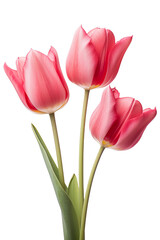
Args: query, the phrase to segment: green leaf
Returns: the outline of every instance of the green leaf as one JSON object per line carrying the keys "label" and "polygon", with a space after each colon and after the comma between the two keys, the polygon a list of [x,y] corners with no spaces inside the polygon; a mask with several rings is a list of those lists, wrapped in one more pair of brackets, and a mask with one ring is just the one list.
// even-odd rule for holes
{"label": "green leaf", "polygon": [[68,194],[72,202],[78,217],[79,223],[80,224],[79,208],[79,190],[77,178],[75,174],[74,173],[70,181],[68,188]]}
{"label": "green leaf", "polygon": [[57,198],[59,205],[61,209],[63,226],[64,235],[64,239],[67,240],[78,240],[79,238],[79,229],[78,218],[74,208],[73,204],[68,195],[62,187],[58,178],[57,170],[58,170],[47,148],[45,144],[37,130],[33,124],[32,128],[40,147],[42,154],[52,182]]}
{"label": "green leaf", "polygon": [[33,131],[40,146],[41,145],[43,147],[44,151],[43,152],[41,148],[42,154],[44,157],[44,154],[47,155],[49,161],[55,174],[58,179],[59,179],[59,171],[56,164],[55,163],[52,157],[49,152],[49,151],[46,146],[43,140],[35,126],[32,124],[31,124]]}

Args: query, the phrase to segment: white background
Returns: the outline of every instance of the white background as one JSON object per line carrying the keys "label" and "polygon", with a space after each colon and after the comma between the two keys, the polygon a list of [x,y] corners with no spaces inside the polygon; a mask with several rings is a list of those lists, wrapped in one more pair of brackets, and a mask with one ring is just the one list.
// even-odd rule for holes
{"label": "white background", "polygon": [[[82,24],[86,31],[98,26],[107,28],[112,30],[118,40],[126,36],[133,35],[133,40],[123,59],[118,75],[111,85],[119,90],[122,96],[130,96],[140,100],[144,107],[157,108],[158,112],[157,116],[148,127],[139,143],[131,150],[119,152],[106,149],[103,155],[97,171],[91,194],[87,218],[86,233],[86,240],[104,239],[109,240],[160,240],[160,125],[159,108],[160,98],[159,94],[160,68],[160,28],[159,1],[154,0],[150,1],[104,0],[95,1],[85,0],[63,0],[28,1],[18,0],[6,0],[0,2],[0,239],[5,240],[15,239],[20,240],[62,240],[63,236],[60,210],[38,145],[31,130],[30,123],[34,123],[43,137],[51,152],[55,156],[51,128],[48,115],[41,115],[35,114],[26,109],[19,99],[12,85],[3,71],[3,63],[7,62],[10,67],[15,68],[15,61],[18,56],[25,56],[31,47],[46,54],[52,44],[57,49],[62,69],[70,90],[70,99],[67,105],[56,114],[63,159],[66,183],[68,183],[73,173],[78,174],[78,151],[79,131],[83,94],[83,89],[69,82],[65,70],[65,63],[67,55],[75,30]],[[96,154],[99,148],[98,143],[92,138],[88,128],[89,117],[100,100],[103,89],[91,90],[87,118],[85,148],[85,186]]]}

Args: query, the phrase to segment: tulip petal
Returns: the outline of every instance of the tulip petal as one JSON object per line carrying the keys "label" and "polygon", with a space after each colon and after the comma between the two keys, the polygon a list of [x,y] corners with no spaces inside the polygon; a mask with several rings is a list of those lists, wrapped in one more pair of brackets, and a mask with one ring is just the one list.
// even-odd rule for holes
{"label": "tulip petal", "polygon": [[110,141],[113,145],[117,142],[120,130],[124,123],[128,117],[129,114],[131,110],[135,100],[132,98],[127,97],[125,98],[117,98],[116,101],[115,110],[117,114],[117,119],[116,123],[114,123],[113,127],[112,127],[108,133],[107,135],[106,133],[105,140],[106,140]]}
{"label": "tulip petal", "polygon": [[92,115],[90,121],[90,129],[93,137],[99,141],[101,143],[102,143],[106,135],[114,123],[117,119],[117,115],[115,110],[115,106],[116,102],[114,96],[114,94],[111,89],[110,87],[111,86],[107,87],[103,93],[102,98],[100,103],[95,110]]}
{"label": "tulip petal", "polygon": [[56,61],[57,52],[55,48],[51,46],[48,53],[48,56],[53,63],[57,62]]}
{"label": "tulip petal", "polygon": [[46,113],[51,113],[56,111],[57,110],[65,103],[66,99],[66,91],[63,86],[60,78],[49,57],[37,51],[31,50],[28,54],[26,58],[26,61],[24,67],[24,74],[25,82],[24,84],[25,90],[31,101],[34,106],[39,110]]}
{"label": "tulip petal", "polygon": [[54,66],[55,67],[60,79],[61,79],[61,84],[62,82],[64,89],[65,87],[66,92],[66,96],[65,98],[67,103],[69,96],[69,90],[63,75],[61,69],[58,56],[56,49],[53,47],[51,47],[48,53],[48,57],[49,57],[52,62],[53,60]]}
{"label": "tulip petal", "polygon": [[103,28],[98,29],[98,28],[89,32],[88,34],[91,38],[91,40],[94,46],[98,56],[99,61],[97,66],[93,81],[92,80],[92,85],[101,85],[101,84],[104,80],[106,74],[107,68],[107,66],[108,54],[114,45],[115,43],[115,38],[113,33],[109,30],[103,29]]}
{"label": "tulip petal", "polygon": [[118,120],[115,126],[114,127],[114,132],[112,129],[112,135],[110,139],[110,140],[114,146],[115,142],[116,143],[119,137],[119,135],[121,131],[121,129],[127,120],[141,115],[143,110],[141,105],[140,102],[130,97],[126,97],[122,98],[118,98],[116,102],[116,110],[118,118]]}
{"label": "tulip petal", "polygon": [[19,79],[21,79],[21,82],[24,82],[24,78],[23,69],[26,59],[25,57],[19,57],[16,62],[18,77],[19,75]]}
{"label": "tulip petal", "polygon": [[113,92],[115,100],[116,99],[118,99],[120,95],[119,91],[115,88],[112,88],[112,92]]}
{"label": "tulip petal", "polygon": [[118,98],[116,102],[116,110],[117,114],[120,119],[120,123],[121,122],[125,121],[123,120],[126,119],[132,109],[132,107],[134,103],[135,99],[130,97],[126,97],[122,98]]}
{"label": "tulip petal", "polygon": [[111,50],[108,57],[108,67],[106,76],[102,85],[101,86],[103,87],[107,85],[112,82],[114,78],[115,78],[117,74],[123,57],[127,49],[131,42],[132,38],[133,37],[125,37],[116,43],[115,45]]}
{"label": "tulip petal", "polygon": [[17,71],[12,69],[8,67],[6,63],[5,62],[4,67],[5,72],[15,88],[21,100],[25,106],[31,110],[36,111],[37,109],[33,106],[25,92],[23,87],[22,80],[20,79],[18,74]]}
{"label": "tulip petal", "polygon": [[97,55],[100,60],[102,53],[102,52],[104,48],[106,39],[106,30],[103,28],[96,28],[94,29],[89,32],[88,31],[88,35],[91,39],[91,41],[96,51]]}
{"label": "tulip petal", "polygon": [[140,116],[133,118],[127,120],[123,126],[123,127],[121,130],[121,132],[119,138],[117,142],[113,148],[117,149],[122,150],[128,149],[132,147],[138,142],[142,135],[145,129],[149,123],[153,120],[156,115],[157,112],[156,109],[147,109],[143,111],[143,112]]}
{"label": "tulip petal", "polygon": [[95,49],[92,43],[91,44],[91,39],[86,33],[82,27],[79,27],[75,34],[69,53],[67,58],[66,67],[67,74],[69,79],[76,84],[77,84],[86,89],[89,89],[91,86],[98,62],[98,57]]}
{"label": "tulip petal", "polygon": [[131,110],[128,116],[128,119],[134,118],[139,116],[143,113],[143,109],[141,103],[137,100],[135,100]]}

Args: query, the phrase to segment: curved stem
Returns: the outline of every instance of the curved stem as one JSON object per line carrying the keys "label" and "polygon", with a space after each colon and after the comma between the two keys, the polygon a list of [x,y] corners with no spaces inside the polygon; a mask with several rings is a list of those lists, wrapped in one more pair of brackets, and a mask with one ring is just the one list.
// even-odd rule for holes
{"label": "curved stem", "polygon": [[89,94],[89,90],[85,90],[83,106],[82,113],[81,123],[80,134],[79,151],[79,213],[81,218],[81,216],[82,210],[84,198],[84,188],[83,171],[83,162],[84,146],[84,138],[85,126],[86,116],[88,100]]}
{"label": "curved stem", "polygon": [[57,159],[59,172],[59,176],[62,187],[65,188],[64,178],[63,167],[61,153],[60,147],[58,134],[57,129],[55,117],[55,114],[53,113],[48,115],[50,115],[50,118],[52,127],[53,133],[55,144]]}
{"label": "curved stem", "polygon": [[85,225],[86,221],[87,210],[89,199],[91,188],[93,181],[93,180],[95,173],[96,170],[101,156],[105,148],[102,145],[99,150],[93,166],[91,171],[87,187],[85,196],[83,208],[82,213],[81,223],[80,236],[79,240],[84,240]]}

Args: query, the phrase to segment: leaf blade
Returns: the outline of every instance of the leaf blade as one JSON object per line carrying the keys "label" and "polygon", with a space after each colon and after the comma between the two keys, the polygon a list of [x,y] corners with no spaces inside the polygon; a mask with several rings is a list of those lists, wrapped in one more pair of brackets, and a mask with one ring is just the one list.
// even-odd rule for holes
{"label": "leaf blade", "polygon": [[80,225],[80,221],[79,206],[79,188],[77,178],[75,174],[74,173],[70,181],[68,188],[68,194],[72,202],[76,212],[77,212],[78,220]]}
{"label": "leaf blade", "polygon": [[[41,150],[44,160],[50,176],[59,204],[59,205],[61,209],[63,226],[64,235],[64,239],[67,240],[78,240],[79,238],[79,226],[76,212],[75,211],[73,204],[68,195],[63,188],[60,183],[56,173],[54,171],[52,165],[50,161],[51,160],[50,158],[51,156],[48,150],[45,145],[43,140],[34,125],[32,125],[32,128],[37,140]],[[57,171],[54,164],[53,165],[54,167],[56,171]]]}
{"label": "leaf blade", "polygon": [[[32,129],[39,144],[39,142],[40,142],[44,149],[47,155],[53,170],[59,180],[59,173],[58,168],[53,159],[50,153],[49,152],[49,151],[44,142],[38,131],[34,125],[32,123],[31,125]],[[42,154],[43,156],[43,151]]]}

